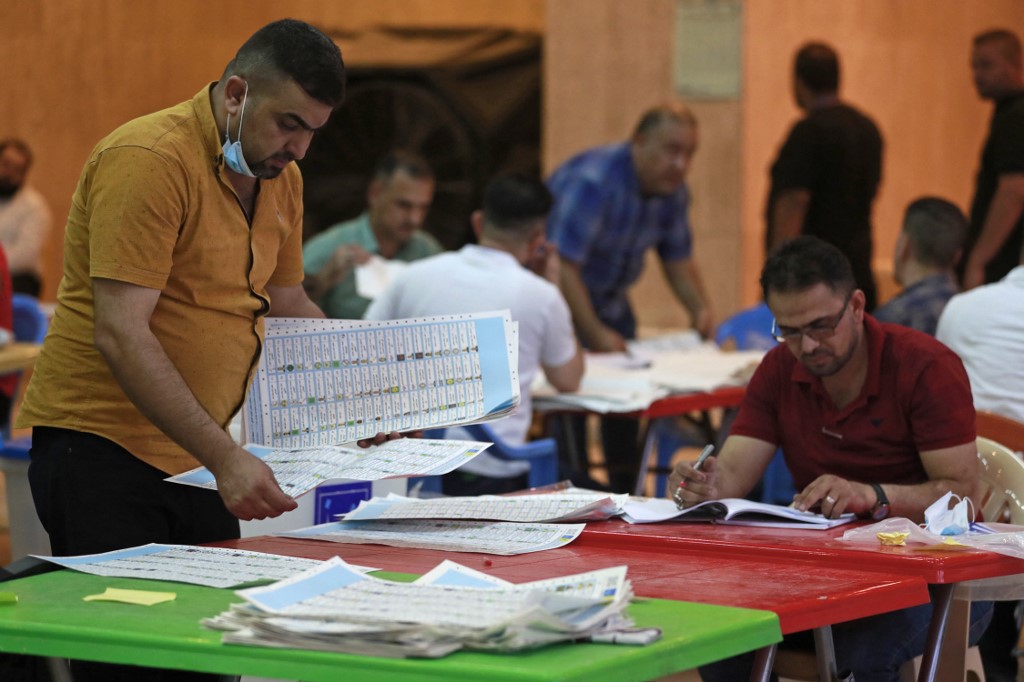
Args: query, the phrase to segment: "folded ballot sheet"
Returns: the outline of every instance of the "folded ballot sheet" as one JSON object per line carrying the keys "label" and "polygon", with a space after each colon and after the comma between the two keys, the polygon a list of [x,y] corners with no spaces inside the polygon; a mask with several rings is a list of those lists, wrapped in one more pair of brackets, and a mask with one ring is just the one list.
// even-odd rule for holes
{"label": "folded ballot sheet", "polygon": [[498,419],[511,413],[520,403],[517,329],[508,311],[442,316],[386,321],[366,321],[268,317],[263,351],[243,410],[245,442],[286,449],[354,442],[381,433],[425,430]]}
{"label": "folded ballot sheet", "polygon": [[236,593],[246,601],[203,623],[208,627],[224,631],[224,643],[260,646],[283,646],[393,657],[439,657],[463,648],[498,652],[526,650],[555,642],[598,636],[628,628],[633,624],[624,613],[633,595],[624,566],[516,585],[447,561],[412,583],[395,582],[365,575],[336,557],[301,574],[268,587],[243,590]]}
{"label": "folded ballot sheet", "polygon": [[[277,449],[265,446],[247,445],[247,449],[269,466],[282,490],[293,497],[297,497],[330,480],[345,479],[370,481],[413,476],[433,476],[451,472],[490,446],[491,443],[471,441],[403,438],[364,448],[357,446],[327,445],[288,449]],[[206,467],[199,467],[165,479],[170,482],[217,490],[216,478]]]}
{"label": "folded ballot sheet", "polygon": [[[248,449],[269,464],[284,492],[296,497],[331,479],[373,480],[447,474],[484,450],[491,444],[456,440],[403,439],[364,449],[354,443],[381,433],[418,431],[493,420],[509,415],[520,403],[517,326],[506,311],[385,321],[364,321],[294,318],[267,318],[263,351],[243,409],[243,438]],[[214,489],[217,481],[205,466],[166,479],[172,482]]]}

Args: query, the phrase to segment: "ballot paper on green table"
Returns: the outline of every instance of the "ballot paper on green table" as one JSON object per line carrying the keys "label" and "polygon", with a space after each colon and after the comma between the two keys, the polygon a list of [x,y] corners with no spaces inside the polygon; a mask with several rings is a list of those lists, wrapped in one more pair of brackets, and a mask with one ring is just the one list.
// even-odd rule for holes
{"label": "ballot paper on green table", "polygon": [[35,556],[40,559],[77,571],[105,577],[120,577],[179,582],[221,588],[274,581],[290,577],[320,563],[316,560],[235,549],[149,543],[144,545],[95,554],[72,556]]}

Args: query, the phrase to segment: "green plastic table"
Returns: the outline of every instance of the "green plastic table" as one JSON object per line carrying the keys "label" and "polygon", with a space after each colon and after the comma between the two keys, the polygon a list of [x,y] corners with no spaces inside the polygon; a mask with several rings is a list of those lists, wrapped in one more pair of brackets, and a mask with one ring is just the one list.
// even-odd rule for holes
{"label": "green plastic table", "polygon": [[[395,659],[280,648],[266,648],[220,644],[220,633],[201,627],[199,619],[222,612],[230,603],[242,601],[232,591],[177,583],[101,577],[65,570],[5,582],[0,589],[18,594],[18,604],[0,605],[0,651],[217,673],[329,682],[339,679],[339,670],[343,670],[346,682],[387,679],[401,681],[469,679],[614,681],[647,680],[773,644],[782,639],[777,615],[766,611],[658,599],[640,600],[630,605],[629,613],[639,626],[660,627],[664,637],[657,643],[643,647],[586,643],[562,644],[516,654],[458,652],[442,659]],[[109,602],[84,602],[83,597],[104,592],[108,587],[176,592],[176,600],[148,607]],[[383,574],[396,580],[408,576]]]}

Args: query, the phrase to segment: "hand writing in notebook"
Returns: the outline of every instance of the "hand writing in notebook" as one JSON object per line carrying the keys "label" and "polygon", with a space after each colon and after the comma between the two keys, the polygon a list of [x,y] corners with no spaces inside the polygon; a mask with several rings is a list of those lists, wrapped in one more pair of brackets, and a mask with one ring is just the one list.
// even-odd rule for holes
{"label": "hand writing in notebook", "polygon": [[716,463],[712,455],[714,451],[714,445],[707,445],[694,463],[681,463],[677,465],[670,476],[668,490],[673,491],[672,498],[678,507],[682,509],[717,496],[717,492],[714,487],[714,482],[717,469]]}

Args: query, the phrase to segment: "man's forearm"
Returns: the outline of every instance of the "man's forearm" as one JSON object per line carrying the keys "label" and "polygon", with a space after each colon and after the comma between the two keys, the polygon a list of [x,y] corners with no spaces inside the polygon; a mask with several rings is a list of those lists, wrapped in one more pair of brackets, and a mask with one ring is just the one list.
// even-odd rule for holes
{"label": "man's forearm", "polygon": [[769,250],[773,249],[783,242],[790,240],[801,234],[812,194],[806,189],[794,188],[781,191],[775,199],[770,212],[769,219],[770,223],[768,228],[770,237]]}
{"label": "man's forearm", "polygon": [[[1024,211],[1024,175],[1015,175],[1002,178],[990,204],[986,219],[978,239],[967,258],[966,269],[976,271],[983,270],[995,256],[1008,238]],[[970,282],[971,287],[981,282]]]}
{"label": "man's forearm", "polygon": [[165,434],[206,466],[216,475],[228,459],[238,452],[239,448],[221,425],[217,424],[201,406],[160,344],[147,327],[134,333],[129,337],[112,333],[96,341],[120,387],[140,412]]}
{"label": "man's forearm", "polygon": [[600,348],[603,342],[602,336],[607,329],[597,316],[590,299],[589,293],[579,273],[579,265],[562,260],[560,277],[562,285],[562,291],[572,314],[573,322],[585,346],[592,349]]}

